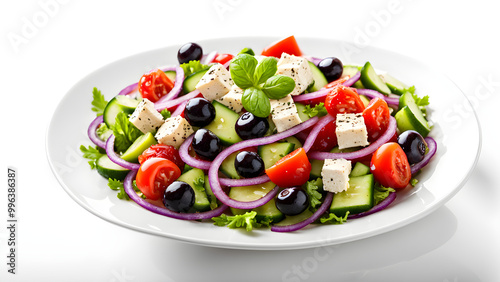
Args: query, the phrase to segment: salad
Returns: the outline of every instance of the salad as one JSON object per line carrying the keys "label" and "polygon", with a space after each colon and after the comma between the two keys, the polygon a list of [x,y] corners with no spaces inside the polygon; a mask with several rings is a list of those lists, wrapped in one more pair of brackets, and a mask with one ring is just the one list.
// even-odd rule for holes
{"label": "salad", "polygon": [[96,87],[93,91],[92,109],[97,115],[88,128],[88,136],[95,145],[79,147],[91,167],[108,180],[108,187],[117,191],[119,199],[132,200],[149,211],[175,219],[212,221],[215,225],[247,229],[265,226],[276,232],[296,231],[310,224],[338,224],[383,210],[393,202],[400,190],[409,189],[417,183],[417,173],[430,162],[436,151],[436,141],[428,135],[432,128],[427,119],[428,96],[418,97],[414,86],[409,87],[389,74],[379,72],[368,62],[361,66],[345,65],[336,57],[318,58],[304,55],[295,38],[291,36],[268,46],[258,55],[250,48],[243,48],[238,54],[204,53],[201,45],[188,42],[177,51],[178,65],[153,70],[140,77],[139,82],[129,85],[108,102]]}

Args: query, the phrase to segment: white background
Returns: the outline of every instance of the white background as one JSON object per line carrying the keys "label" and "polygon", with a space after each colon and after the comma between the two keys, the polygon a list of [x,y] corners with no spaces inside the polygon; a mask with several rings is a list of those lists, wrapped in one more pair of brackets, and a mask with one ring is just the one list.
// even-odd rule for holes
{"label": "white background", "polygon": [[[230,0],[166,1],[30,1],[2,1],[0,5],[1,86],[2,164],[0,202],[0,281],[333,281],[500,281],[500,210],[498,132],[497,116],[500,91],[498,16],[499,6],[488,1],[434,1],[252,1]],[[46,130],[54,110],[67,91],[83,77],[102,66],[130,55],[164,46],[217,37],[264,35],[284,37],[292,34],[301,37],[324,37],[371,45],[407,55],[434,66],[457,84],[470,99],[481,123],[483,144],[481,157],[472,176],[460,192],[444,206],[425,218],[395,231],[367,239],[326,248],[291,251],[241,251],[201,247],[135,232],[109,223],[91,214],[74,202],[59,185],[49,167],[45,151]],[[16,275],[7,274],[7,231],[6,172],[8,165],[18,169],[18,246]],[[461,118],[472,118],[471,112],[458,108],[452,111]]]}

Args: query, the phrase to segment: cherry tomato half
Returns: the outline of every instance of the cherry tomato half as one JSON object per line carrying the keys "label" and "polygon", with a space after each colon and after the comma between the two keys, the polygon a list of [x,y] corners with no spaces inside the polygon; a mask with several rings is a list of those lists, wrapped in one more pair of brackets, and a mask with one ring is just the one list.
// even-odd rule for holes
{"label": "cherry tomato half", "polygon": [[311,169],[311,164],[309,161],[305,151],[303,148],[300,148],[295,150],[281,159],[275,164],[269,168],[265,170],[266,173],[269,177],[272,182],[280,187],[288,187],[299,186],[307,182]]}
{"label": "cherry tomato half", "polygon": [[409,183],[411,179],[411,168],[406,155],[398,143],[390,142],[379,147],[373,154],[370,165],[370,171],[381,185],[398,189],[405,188]]}
{"label": "cherry tomato half", "polygon": [[363,114],[364,121],[367,129],[368,135],[368,141],[372,142],[376,140],[387,130],[390,120],[390,115],[389,108],[386,102],[382,99],[377,97],[377,98],[371,100],[367,107],[364,109]]}
{"label": "cherry tomato half", "polygon": [[174,86],[174,84],[167,76],[163,71],[157,69],[143,75],[140,80],[138,85],[139,91],[143,98],[146,98],[152,102],[156,102],[163,96],[167,94],[171,91]]}
{"label": "cherry tomato half", "polygon": [[177,149],[170,145],[160,144],[156,144],[151,146],[142,153],[138,158],[140,164],[141,164],[148,159],[155,157],[167,159],[171,161],[175,164],[181,169],[184,168],[184,163],[181,158]]}
{"label": "cherry tomato half", "polygon": [[336,131],[335,133],[336,126],[336,122],[334,119],[333,121],[324,126],[319,132],[315,141],[312,146],[310,150],[313,151],[329,151],[333,149],[334,147],[338,145]]}
{"label": "cherry tomato half", "polygon": [[354,113],[362,113],[365,107],[357,92],[354,88],[347,87],[340,84],[336,84],[332,89],[331,92],[327,94],[325,101],[325,107],[329,114],[335,117],[339,114]]}
{"label": "cherry tomato half", "polygon": [[303,55],[300,49],[294,36],[291,36],[284,39],[274,43],[267,47],[262,51],[261,55],[266,56],[271,56],[279,58],[281,57],[282,53],[286,53],[292,55],[299,56]]}
{"label": "cherry tomato half", "polygon": [[212,63],[219,63],[223,65],[235,57],[231,54],[218,54],[212,61]]}
{"label": "cherry tomato half", "polygon": [[167,187],[181,175],[180,169],[174,163],[169,160],[161,158],[150,158],[142,163],[137,173],[136,180],[137,187],[149,200],[157,200],[162,197]]}

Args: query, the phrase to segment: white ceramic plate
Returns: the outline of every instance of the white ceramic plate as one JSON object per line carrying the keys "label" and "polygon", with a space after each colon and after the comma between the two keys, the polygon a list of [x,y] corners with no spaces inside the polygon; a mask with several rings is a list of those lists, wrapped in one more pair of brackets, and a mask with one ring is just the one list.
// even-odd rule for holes
{"label": "white ceramic plate", "polygon": [[[135,55],[107,65],[85,77],[69,91],[57,107],[47,133],[47,153],[52,170],[65,191],[80,205],[94,214],[108,221],[130,229],[192,243],[209,246],[239,249],[298,249],[357,240],[393,230],[415,221],[434,211],[457,193],[467,180],[477,161],[481,146],[479,125],[476,116],[462,92],[446,77],[414,59],[391,52],[373,48],[355,46],[345,42],[323,39],[298,38],[302,51],[308,55],[319,57],[336,56],[346,64],[363,64],[368,60],[378,69],[386,71],[400,80],[417,87],[417,94],[430,96],[429,118],[435,125],[430,135],[438,141],[438,151],[432,162],[418,177],[420,181],[414,189],[398,192],[398,199],[387,209],[375,214],[339,225],[311,226],[297,232],[284,234],[264,229],[251,232],[220,227],[207,222],[194,222],[171,219],[150,212],[129,201],[118,200],[116,192],[109,189],[106,180],[92,170],[81,156],[78,146],[91,144],[86,135],[87,127],[95,116],[91,110],[92,91],[93,87],[99,88],[108,100],[129,84],[139,80],[142,74],[153,68],[177,63],[176,56],[179,46],[172,46]],[[215,50],[224,53],[236,53],[244,47],[251,47],[258,52],[277,38],[249,38],[243,37],[208,40],[199,42],[207,53]],[[461,112],[456,112],[457,108],[468,112],[468,118]]]}

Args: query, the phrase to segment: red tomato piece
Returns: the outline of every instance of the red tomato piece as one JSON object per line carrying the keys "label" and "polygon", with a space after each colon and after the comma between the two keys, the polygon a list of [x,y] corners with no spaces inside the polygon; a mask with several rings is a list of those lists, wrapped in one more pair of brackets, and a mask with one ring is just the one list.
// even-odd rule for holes
{"label": "red tomato piece", "polygon": [[390,115],[389,108],[386,102],[382,99],[377,97],[371,100],[367,107],[364,109],[363,114],[364,121],[367,129],[368,135],[368,139],[371,143],[376,140],[387,130],[390,120]]}
{"label": "red tomato piece", "polygon": [[411,168],[406,155],[398,143],[390,142],[379,147],[374,153],[371,160],[370,167],[371,172],[379,183],[384,186],[399,189],[405,188],[409,183],[411,179]]}
{"label": "red tomato piece", "polygon": [[212,63],[219,63],[224,65],[226,63],[231,60],[231,59],[235,57],[231,54],[218,54],[212,61]]}
{"label": "red tomato piece", "polygon": [[344,76],[346,77],[342,77],[329,83],[322,88],[333,88],[337,85],[341,84],[348,80],[350,77],[348,76]]}
{"label": "red tomato piece", "polygon": [[180,169],[174,163],[169,160],[161,158],[150,158],[142,163],[137,173],[136,182],[138,188],[148,199],[157,200],[162,197],[167,187],[181,175]]}
{"label": "red tomato piece", "polygon": [[313,151],[329,151],[333,149],[334,147],[338,145],[337,140],[336,132],[335,131],[336,127],[336,123],[335,119],[320,130],[317,137],[310,150]]}
{"label": "red tomato piece", "polygon": [[269,177],[272,182],[280,187],[284,188],[289,187],[299,186],[307,182],[309,178],[310,173],[311,169],[311,164],[309,161],[305,151],[303,148],[300,148],[295,150],[281,159],[275,164],[269,168],[265,170],[266,173]]}
{"label": "red tomato piece", "polygon": [[167,159],[171,161],[175,164],[180,168],[184,168],[184,163],[181,158],[177,149],[170,145],[160,144],[156,144],[151,146],[142,153],[138,158],[140,164],[141,164],[148,159],[155,157]]}
{"label": "red tomato piece", "polygon": [[339,114],[354,113],[361,113],[365,108],[364,104],[357,93],[356,89],[337,84],[332,88],[331,92],[327,94],[325,101],[325,107],[329,114],[335,117]]}
{"label": "red tomato piece", "polygon": [[139,91],[143,98],[146,98],[152,102],[156,102],[163,96],[167,94],[171,91],[174,86],[174,84],[167,76],[162,70],[156,69],[142,76],[138,84]]}
{"label": "red tomato piece", "polygon": [[274,43],[264,49],[261,54],[264,56],[271,56],[279,58],[281,57],[282,53],[286,53],[290,55],[301,56],[302,54],[301,50],[300,49],[294,36],[291,36],[284,39]]}

